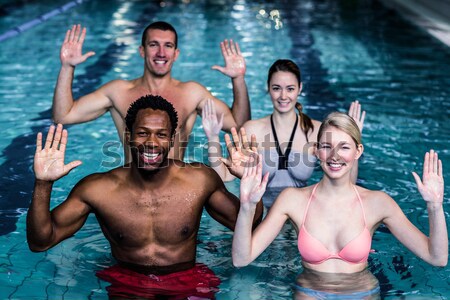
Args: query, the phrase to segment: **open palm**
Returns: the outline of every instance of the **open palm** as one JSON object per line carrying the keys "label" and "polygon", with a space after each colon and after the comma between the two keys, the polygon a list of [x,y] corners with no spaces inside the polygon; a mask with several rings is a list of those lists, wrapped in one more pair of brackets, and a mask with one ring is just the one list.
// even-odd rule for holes
{"label": "open palm", "polygon": [[207,99],[202,111],[202,122],[203,128],[208,139],[209,141],[213,136],[218,136],[223,126],[223,118],[224,114],[222,113],[218,119],[217,115],[215,105],[212,99]]}
{"label": "open palm", "polygon": [[257,152],[256,137],[252,135],[250,144],[248,141],[245,129],[242,127],[240,130],[240,135],[238,135],[237,131],[234,127],[231,129],[232,141],[228,134],[225,135],[225,141],[229,155],[229,159],[223,159],[222,161],[227,167],[231,174],[239,178],[243,176],[245,164],[249,162],[254,160],[254,156]]}
{"label": "open palm", "polygon": [[363,131],[364,123],[364,121],[366,113],[365,111],[361,111],[361,105],[358,100],[356,100],[351,103],[348,113],[349,116],[353,118],[357,125],[361,133]]}
{"label": "open palm", "polygon": [[262,158],[261,154],[252,153],[251,157],[253,157],[244,164],[244,169],[240,184],[240,199],[242,204],[254,204],[258,203],[261,199],[266,189],[267,184],[268,180],[268,172],[263,178],[262,173]]}
{"label": "open palm", "polygon": [[42,133],[37,133],[36,150],[34,158],[34,170],[36,179],[46,181],[55,181],[69,173],[74,168],[81,164],[81,161],[74,161],[66,165],[64,163],[65,150],[67,142],[67,132],[60,123],[58,125],[55,132],[55,125],[51,126],[48,132],[44,147],[42,147]]}
{"label": "open palm", "polygon": [[225,67],[218,66],[216,65],[211,68],[221,72],[231,78],[235,78],[240,76],[244,76],[246,71],[246,67],[245,60],[241,53],[239,46],[237,42],[234,43],[233,40],[228,41],[227,39],[220,43],[221,47],[222,54],[224,58],[225,63]]}
{"label": "open palm", "polygon": [[82,53],[82,49],[86,33],[86,29],[81,30],[81,25],[74,25],[71,29],[66,32],[66,35],[60,51],[60,57],[62,65],[66,65],[75,66],[85,61],[89,57],[94,55],[95,53],[91,51],[83,55]]}
{"label": "open palm", "polygon": [[413,173],[418,189],[424,200],[428,202],[443,203],[444,185],[444,181],[442,172],[442,162],[438,159],[438,155],[435,151],[431,150],[425,154],[423,170],[423,176],[422,181],[418,174],[414,172]]}

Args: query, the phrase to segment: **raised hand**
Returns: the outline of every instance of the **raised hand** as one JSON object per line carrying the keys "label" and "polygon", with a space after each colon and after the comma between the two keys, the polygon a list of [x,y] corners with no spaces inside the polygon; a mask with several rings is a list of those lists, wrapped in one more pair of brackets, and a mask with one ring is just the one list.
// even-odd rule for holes
{"label": "raised hand", "polygon": [[218,119],[217,115],[215,105],[212,99],[207,99],[202,111],[202,122],[203,128],[209,141],[213,137],[218,137],[219,134],[223,126],[223,118],[224,114],[222,113]]}
{"label": "raised hand", "polygon": [[83,62],[91,56],[96,54],[92,51],[91,51],[83,55],[82,53],[82,49],[86,33],[86,28],[81,29],[81,25],[80,24],[76,25],[73,25],[72,29],[69,29],[66,33],[66,35],[60,51],[60,58],[62,66],[69,66],[74,67],[79,64]]}
{"label": "raised hand", "polygon": [[443,203],[444,187],[444,183],[442,165],[442,161],[438,159],[438,154],[433,150],[431,150],[425,154],[423,169],[423,176],[422,181],[419,176],[416,172],[412,173],[414,177],[419,191],[423,198],[426,202]]}
{"label": "raised hand", "polygon": [[230,41],[226,40],[220,43],[222,54],[224,58],[225,63],[225,67],[223,67],[216,65],[213,66],[212,69],[217,70],[227,76],[231,78],[235,78],[237,77],[244,76],[246,71],[246,66],[244,58],[241,53],[239,46],[237,42],[233,43],[233,40],[230,39]]}
{"label": "raised hand", "polygon": [[263,178],[262,173],[262,154],[253,153],[250,155],[251,159],[247,160],[243,165],[244,165],[243,175],[241,179],[240,186],[240,196],[241,204],[254,204],[258,203],[261,199],[266,189],[268,178],[269,172]]}
{"label": "raised hand", "polygon": [[225,136],[225,142],[228,150],[229,158],[227,159],[222,158],[221,160],[227,167],[231,174],[239,178],[243,177],[245,163],[254,158],[254,156],[257,152],[257,147],[256,138],[253,134],[251,137],[251,142],[248,142],[247,134],[245,130],[242,126],[240,130],[240,135],[237,134],[236,128],[232,127],[231,132],[233,141],[231,141],[230,137],[227,133]]}
{"label": "raised hand", "polygon": [[363,111],[361,113],[361,105],[358,100],[356,100],[352,102],[349,109],[348,115],[352,117],[357,124],[360,130],[360,132],[362,132],[364,124],[364,121],[366,113],[367,112]]}
{"label": "raised hand", "polygon": [[34,158],[34,172],[37,180],[48,181],[55,181],[69,173],[74,168],[80,165],[81,161],[74,161],[66,165],[64,163],[64,158],[68,134],[61,124],[57,125],[55,133],[55,127],[53,124],[49,129],[45,143],[44,148],[42,148],[42,134],[40,131],[37,136],[36,146],[36,150]]}

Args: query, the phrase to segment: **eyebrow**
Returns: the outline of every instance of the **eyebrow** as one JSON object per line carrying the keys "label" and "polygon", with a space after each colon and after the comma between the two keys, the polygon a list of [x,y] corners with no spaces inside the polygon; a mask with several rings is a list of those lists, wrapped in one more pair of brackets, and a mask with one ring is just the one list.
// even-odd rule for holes
{"label": "eyebrow", "polygon": [[[296,84],[289,84],[291,85],[286,85],[285,88],[295,88],[296,86]],[[270,86],[275,87],[273,86],[280,87],[282,86],[282,84],[278,84],[274,83]]]}
{"label": "eyebrow", "polygon": [[[344,141],[340,141],[339,143],[338,141],[338,146],[341,145],[351,145],[352,143]],[[331,145],[331,143],[329,142],[318,142],[319,145]]]}
{"label": "eyebrow", "polygon": [[155,127],[151,128],[146,126],[138,126],[136,129],[154,130],[160,130],[158,131],[165,130],[169,131],[171,130],[165,127],[161,127],[153,128]]}
{"label": "eyebrow", "polygon": [[164,44],[168,44],[175,45],[175,42],[171,41],[161,41],[153,39],[149,40],[147,40],[147,44],[152,43]]}

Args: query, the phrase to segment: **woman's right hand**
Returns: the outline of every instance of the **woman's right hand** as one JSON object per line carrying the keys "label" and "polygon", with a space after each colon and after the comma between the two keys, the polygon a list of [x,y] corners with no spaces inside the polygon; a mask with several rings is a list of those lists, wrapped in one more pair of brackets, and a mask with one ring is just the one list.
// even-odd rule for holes
{"label": "woman's right hand", "polygon": [[252,204],[256,205],[261,199],[266,189],[268,178],[269,173],[265,174],[263,178],[262,173],[262,154],[252,153],[249,157],[249,159],[244,163],[243,174],[240,185],[240,196],[241,204]]}
{"label": "woman's right hand", "polygon": [[216,138],[218,137],[223,126],[223,118],[224,114],[222,113],[218,119],[217,115],[215,105],[212,99],[208,98],[202,110],[202,123],[205,134],[210,141],[212,138]]}

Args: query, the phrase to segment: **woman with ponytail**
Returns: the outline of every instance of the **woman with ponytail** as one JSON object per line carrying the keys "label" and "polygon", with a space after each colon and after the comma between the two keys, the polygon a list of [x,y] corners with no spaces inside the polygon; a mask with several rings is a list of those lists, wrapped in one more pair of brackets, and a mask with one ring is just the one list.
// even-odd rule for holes
{"label": "woman with ponytail", "polygon": [[[240,131],[241,139],[235,130],[231,130],[234,147],[228,135],[225,136],[230,158],[226,159],[221,158],[220,142],[218,137],[221,127],[220,116],[219,121],[210,101],[206,103],[202,118],[203,126],[209,142],[209,164],[214,168],[224,181],[229,181],[237,177],[241,178],[243,169],[242,161],[246,156],[246,151],[256,150],[262,154],[263,174],[269,173],[269,181],[263,199],[264,206],[269,209],[280,192],[287,187],[303,187],[307,185],[307,181],[311,176],[317,161],[313,154],[319,128],[322,123],[312,119],[304,113],[302,104],[296,101],[302,90],[301,74],[299,68],[293,61],[286,59],[279,59],[273,63],[268,72],[267,86],[273,105],[273,113],[260,119],[246,121]],[[353,117],[361,130],[364,122],[365,112],[361,113],[361,106],[356,100],[350,107],[349,115]],[[252,136],[253,143],[247,143],[247,135]],[[357,175],[357,166],[353,174],[355,182]],[[258,146],[254,145],[258,140]]]}

